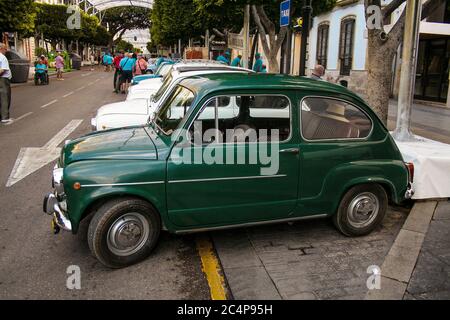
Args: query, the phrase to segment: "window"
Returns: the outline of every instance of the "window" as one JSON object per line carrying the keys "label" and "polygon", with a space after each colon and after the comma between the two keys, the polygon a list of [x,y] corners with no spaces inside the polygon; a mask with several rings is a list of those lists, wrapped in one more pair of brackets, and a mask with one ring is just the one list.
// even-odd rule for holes
{"label": "window", "polygon": [[301,128],[303,137],[308,140],[348,139],[367,138],[372,129],[372,123],[369,117],[363,111],[351,104],[344,101],[329,98],[315,97],[312,97],[303,99],[301,107]]}
{"label": "window", "polygon": [[164,102],[156,115],[155,120],[156,125],[161,129],[164,134],[168,135],[172,135],[173,131],[178,128],[178,126],[188,113],[189,110],[194,100],[195,96],[193,92],[186,88],[182,86],[178,85],[170,94],[168,98]]}
{"label": "window", "polygon": [[318,26],[317,47],[317,52],[316,57],[317,63],[321,65],[326,69],[327,65],[328,40],[329,29],[329,25],[327,24],[322,24]]}
{"label": "window", "polygon": [[[221,141],[229,143],[240,142],[279,141],[284,141],[289,138],[291,129],[290,102],[286,97],[282,96],[259,95],[257,96],[233,96],[216,97],[208,101],[202,110],[197,116],[189,131],[191,141],[195,143],[202,141],[202,143],[212,143],[215,139],[211,139],[211,132],[215,132]],[[202,140],[198,139],[201,135]]]}
{"label": "window", "polygon": [[158,102],[162,97],[166,91],[169,87],[172,82],[173,78],[171,73],[168,73],[163,79],[163,83],[159,90],[157,91],[153,97],[153,102]]}
{"label": "window", "polygon": [[355,23],[355,19],[351,18],[347,18],[341,22],[340,38],[340,55],[339,53],[340,61],[340,75],[349,75],[352,68],[353,56],[353,42]]}

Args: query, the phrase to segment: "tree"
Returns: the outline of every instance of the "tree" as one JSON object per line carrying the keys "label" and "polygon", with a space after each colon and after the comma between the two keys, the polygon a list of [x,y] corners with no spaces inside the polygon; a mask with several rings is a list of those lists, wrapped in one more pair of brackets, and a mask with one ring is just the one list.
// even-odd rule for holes
{"label": "tree", "polygon": [[132,44],[124,40],[119,40],[121,41],[118,41],[115,47],[117,51],[132,52],[134,48]]}
{"label": "tree", "polygon": [[153,42],[158,45],[169,46],[175,44],[180,39],[184,41],[200,36],[206,30],[203,26],[203,19],[196,14],[196,6],[192,0],[155,0],[151,14],[151,33]]}
{"label": "tree", "polygon": [[[251,1],[251,12],[258,29],[264,53],[270,64],[271,72],[278,73],[279,71],[279,65],[277,60],[277,56],[279,51],[288,31],[288,27],[279,27],[279,13],[280,1],[271,1],[269,5],[266,1]],[[331,10],[335,4],[336,0],[318,0],[312,1],[313,11],[313,15],[318,15],[324,12]],[[293,0],[291,6],[291,15],[295,17],[301,10],[304,4],[304,0]]]}
{"label": "tree", "polygon": [[36,15],[35,6],[33,0],[17,0],[13,1],[5,0],[0,0],[0,34],[4,32],[18,32],[21,34],[25,34],[33,31],[34,27],[34,22]]}
{"label": "tree", "polygon": [[[123,34],[128,30],[135,29],[143,29],[150,28],[151,24],[149,18],[151,10],[147,8],[138,7],[132,6],[128,6],[124,7],[117,7],[106,10],[104,17],[102,21],[102,24],[109,27],[109,31],[112,37],[110,40],[110,45],[119,42],[122,38]],[[117,38],[114,40],[112,39]]]}
{"label": "tree", "polygon": [[[388,110],[392,76],[392,68],[393,60],[402,40],[405,22],[405,10],[390,31],[386,33],[384,23],[396,9],[400,7],[406,0],[394,0],[382,9],[381,14],[381,28],[368,29],[368,54],[367,67],[368,71],[367,88],[367,92],[368,102],[373,109],[384,123],[387,124]],[[426,18],[430,13],[443,2],[440,0],[428,0],[423,4],[422,19]],[[366,19],[370,18],[373,12],[367,9],[369,6],[374,5],[381,8],[381,0],[365,0],[366,15]]]}

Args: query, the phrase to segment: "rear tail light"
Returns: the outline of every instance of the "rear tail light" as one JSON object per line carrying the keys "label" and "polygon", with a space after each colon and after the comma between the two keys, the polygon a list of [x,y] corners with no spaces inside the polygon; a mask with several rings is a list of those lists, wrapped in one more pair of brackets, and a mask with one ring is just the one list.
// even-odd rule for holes
{"label": "rear tail light", "polygon": [[405,163],[407,170],[408,168],[409,176],[409,182],[412,183],[413,183],[414,179],[414,164],[412,163]]}

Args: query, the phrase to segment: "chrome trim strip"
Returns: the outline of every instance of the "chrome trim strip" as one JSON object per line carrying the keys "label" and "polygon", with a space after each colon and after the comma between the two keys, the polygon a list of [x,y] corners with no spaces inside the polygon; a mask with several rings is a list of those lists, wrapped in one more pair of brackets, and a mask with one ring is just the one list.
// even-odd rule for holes
{"label": "chrome trim strip", "polygon": [[252,176],[232,177],[217,178],[199,179],[178,180],[173,180],[168,182],[171,183],[178,183],[197,182],[204,182],[215,181],[236,180],[254,179],[267,178],[276,178],[285,177],[288,175],[268,175],[266,176]]}
{"label": "chrome trim strip", "polygon": [[81,185],[82,189],[84,186],[85,188],[96,187],[106,187],[123,186],[142,185],[165,184],[164,183],[166,182],[162,181],[157,181],[153,182],[145,182],[127,183],[122,183],[104,184],[95,184]]}
{"label": "chrome trim strip", "polygon": [[317,214],[319,215],[306,216],[302,217],[290,218],[275,220],[266,221],[258,222],[254,222],[238,224],[223,226],[206,228],[202,228],[183,230],[175,231],[175,234],[186,234],[200,232],[204,232],[221,230],[237,228],[248,227],[258,226],[263,225],[290,222],[320,218],[325,218],[329,216],[326,214]]}

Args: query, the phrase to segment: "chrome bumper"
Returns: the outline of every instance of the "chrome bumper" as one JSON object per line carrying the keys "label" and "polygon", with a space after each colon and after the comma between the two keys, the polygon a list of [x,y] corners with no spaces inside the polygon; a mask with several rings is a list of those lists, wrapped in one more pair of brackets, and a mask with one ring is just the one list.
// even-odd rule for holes
{"label": "chrome bumper", "polygon": [[405,193],[405,199],[411,199],[415,193],[413,188],[411,184],[408,184],[408,187]]}
{"label": "chrome bumper", "polygon": [[66,214],[61,207],[61,205],[57,198],[53,193],[49,193],[49,194],[45,196],[43,204],[43,211],[49,215],[53,216],[52,224],[53,230],[55,234],[59,233],[60,229],[67,231],[72,231],[72,226],[70,221]]}

